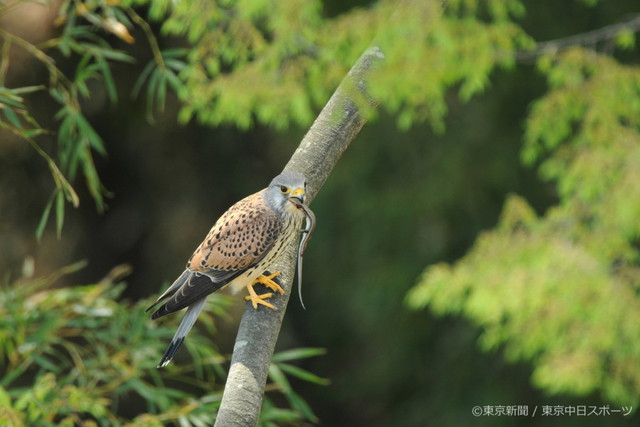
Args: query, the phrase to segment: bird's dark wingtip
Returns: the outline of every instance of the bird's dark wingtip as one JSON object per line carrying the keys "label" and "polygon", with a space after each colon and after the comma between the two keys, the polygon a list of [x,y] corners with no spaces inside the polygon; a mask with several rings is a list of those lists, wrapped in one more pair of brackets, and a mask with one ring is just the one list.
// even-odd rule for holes
{"label": "bird's dark wingtip", "polygon": [[184,340],[184,337],[174,340],[172,340],[170,344],[166,350],[160,362],[157,366],[157,368],[161,368],[165,366],[170,363],[178,349]]}
{"label": "bird's dark wingtip", "polygon": [[154,320],[167,314],[169,314],[169,312],[170,311],[166,310],[166,305],[163,305],[154,312],[153,312],[151,316],[151,320]]}
{"label": "bird's dark wingtip", "polygon": [[[161,303],[162,303],[165,298],[168,298],[166,297],[162,297],[158,299],[144,311],[147,312],[148,312],[156,307]],[[159,311],[166,306],[166,302],[163,303],[158,309],[154,315]],[[158,317],[160,316],[155,316],[157,317],[152,317],[153,320]],[[169,313],[165,313],[163,314],[167,314]]]}
{"label": "bird's dark wingtip", "polygon": [[160,304],[162,300],[162,298],[159,298],[144,311],[147,312],[148,312],[158,306],[159,302]]}

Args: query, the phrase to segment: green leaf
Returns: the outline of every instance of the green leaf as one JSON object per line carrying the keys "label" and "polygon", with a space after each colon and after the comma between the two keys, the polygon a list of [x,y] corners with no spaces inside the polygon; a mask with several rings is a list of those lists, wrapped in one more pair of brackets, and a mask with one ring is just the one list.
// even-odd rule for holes
{"label": "green leaf", "polygon": [[0,407],[8,408],[11,407],[11,399],[9,395],[3,387],[0,387]]}
{"label": "green leaf", "polygon": [[45,206],[37,227],[36,230],[36,239],[39,241],[41,238],[45,229],[55,197],[58,190],[56,190]]}
{"label": "green leaf", "polygon": [[184,89],[184,85],[182,81],[174,73],[169,70],[168,69],[165,73],[165,77],[167,82],[172,89],[179,95],[181,94],[183,89]]}
{"label": "green leaf", "polygon": [[47,131],[43,129],[24,129],[23,132],[23,136],[28,139],[32,139],[36,137],[44,134],[48,132]]}
{"label": "green leaf", "polygon": [[116,50],[110,48],[108,49],[100,49],[99,51],[101,56],[107,59],[128,63],[134,63],[136,62],[135,58],[122,51]]}
{"label": "green leaf", "polygon": [[86,52],[82,57],[76,68],[76,72],[74,81],[74,85],[79,91],[83,95],[88,98],[90,94],[89,90],[86,84],[87,81],[92,78],[95,73],[93,65],[90,62],[92,58],[92,55]]}
{"label": "green leaf", "polygon": [[97,210],[102,211],[104,207],[102,192],[102,186],[100,181],[89,149],[85,147],[85,148],[81,150],[82,168],[84,174],[86,178],[87,186],[96,204]]}
{"label": "green leaf", "polygon": [[134,390],[139,394],[146,399],[150,401],[154,400],[154,392],[153,388],[149,387],[149,385],[137,378],[133,378],[126,382],[127,387],[129,387]]}
{"label": "green leaf", "polygon": [[78,129],[83,138],[87,140],[92,148],[102,155],[106,155],[107,153],[101,138],[82,114],[78,113],[75,118]]}
{"label": "green leaf", "polygon": [[274,354],[272,358],[272,362],[280,362],[303,359],[313,357],[320,356],[326,354],[326,349],[322,348],[299,348],[297,349],[287,350]]}
{"label": "green leaf", "polygon": [[101,72],[104,81],[108,96],[111,102],[115,104],[117,100],[117,95],[116,86],[109,65],[102,55],[96,57],[97,64]]}
{"label": "green leaf", "polygon": [[327,379],[318,376],[308,371],[293,365],[279,363],[278,366],[281,370],[295,377],[305,381],[321,385],[329,385],[330,381]]}
{"label": "green leaf", "polygon": [[156,89],[157,107],[160,112],[164,111],[165,106],[166,102],[167,82],[166,77],[170,72],[163,70],[158,70],[159,79],[158,80],[158,84]]}
{"label": "green leaf", "polygon": [[56,197],[56,227],[58,239],[60,239],[64,222],[65,199],[64,195],[62,191],[58,191]]}
{"label": "green leaf", "polygon": [[31,353],[31,357],[36,364],[50,372],[56,373],[60,371],[60,367],[49,360],[48,358],[36,353]]}
{"label": "green leaf", "polygon": [[629,29],[624,29],[617,33],[615,38],[615,42],[617,46],[621,48],[621,49],[630,50],[634,48],[636,43],[636,37],[635,32]]}
{"label": "green leaf", "polygon": [[185,68],[187,65],[184,61],[177,59],[172,59],[168,58],[170,59],[164,59],[165,65],[169,68],[175,71],[179,71]]}
{"label": "green leaf", "polygon": [[[0,91],[0,103],[12,106],[13,107],[21,109],[25,109],[24,101],[22,97],[17,96],[13,95],[12,91],[7,89],[6,92],[2,93]],[[1,90],[6,88],[0,88]]]}
{"label": "green leaf", "polygon": [[318,419],[307,402],[294,392],[290,392],[287,396],[293,408],[299,410],[305,417],[307,419],[315,423],[318,422]]}
{"label": "green leaf", "polygon": [[141,89],[145,82],[156,67],[156,63],[154,61],[150,61],[144,69],[143,71],[138,77],[134,85],[132,92],[133,96],[136,97],[139,95]]}
{"label": "green leaf", "polygon": [[10,89],[11,93],[16,94],[24,94],[33,93],[37,91],[45,90],[47,88],[46,87],[42,85],[38,85],[36,86],[26,86],[15,88]]}
{"label": "green leaf", "polygon": [[274,383],[279,386],[283,393],[288,394],[292,392],[292,389],[286,377],[280,368],[276,364],[271,364],[269,367],[268,374]]}
{"label": "green leaf", "polygon": [[13,109],[5,107],[3,108],[2,109],[0,105],[0,111],[4,113],[7,118],[16,128],[21,129],[23,128],[22,123]]}

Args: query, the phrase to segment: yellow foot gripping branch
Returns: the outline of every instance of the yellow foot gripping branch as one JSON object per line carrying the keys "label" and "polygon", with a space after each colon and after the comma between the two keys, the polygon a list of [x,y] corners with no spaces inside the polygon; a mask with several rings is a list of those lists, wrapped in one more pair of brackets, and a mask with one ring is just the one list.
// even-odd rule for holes
{"label": "yellow foot gripping branch", "polygon": [[272,297],[274,293],[267,293],[259,295],[255,292],[253,286],[257,284],[261,284],[272,290],[284,295],[284,291],[280,285],[272,279],[278,276],[281,272],[277,271],[269,275],[261,275],[250,285],[246,285],[250,295],[245,297],[245,300],[251,301],[253,308],[257,309],[258,305],[263,305],[274,310],[278,309],[273,305],[265,300]]}

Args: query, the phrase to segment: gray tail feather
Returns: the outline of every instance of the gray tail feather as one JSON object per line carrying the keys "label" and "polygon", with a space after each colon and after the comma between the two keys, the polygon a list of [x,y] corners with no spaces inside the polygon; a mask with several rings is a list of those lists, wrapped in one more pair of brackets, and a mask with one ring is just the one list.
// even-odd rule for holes
{"label": "gray tail feather", "polygon": [[164,354],[160,362],[157,367],[160,368],[166,366],[172,359],[188,333],[193,326],[199,314],[203,308],[207,297],[204,297],[189,306],[180,324]]}

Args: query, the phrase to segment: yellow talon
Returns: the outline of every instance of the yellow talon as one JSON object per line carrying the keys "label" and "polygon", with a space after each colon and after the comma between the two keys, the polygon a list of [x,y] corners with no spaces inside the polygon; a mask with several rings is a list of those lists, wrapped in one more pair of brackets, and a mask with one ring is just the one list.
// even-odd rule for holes
{"label": "yellow talon", "polygon": [[272,290],[281,294],[285,294],[283,288],[276,282],[273,279],[281,273],[277,271],[269,275],[262,275],[255,279],[252,285],[261,284]]}
{"label": "yellow talon", "polygon": [[255,310],[258,308],[258,305],[263,305],[274,310],[278,310],[275,306],[264,300],[271,297],[272,297],[274,293],[267,293],[258,295],[253,288],[252,285],[248,285],[247,288],[249,292],[249,295],[245,297],[245,300],[250,301]]}
{"label": "yellow talon", "polygon": [[257,309],[259,305],[263,305],[274,310],[278,310],[275,306],[265,300],[272,297],[274,294],[270,292],[258,295],[253,287],[255,284],[261,284],[272,290],[281,294],[284,294],[284,290],[273,279],[281,273],[277,270],[275,273],[268,275],[262,275],[255,279],[251,285],[247,285],[247,287],[249,294],[244,300],[251,301],[253,308]]}

